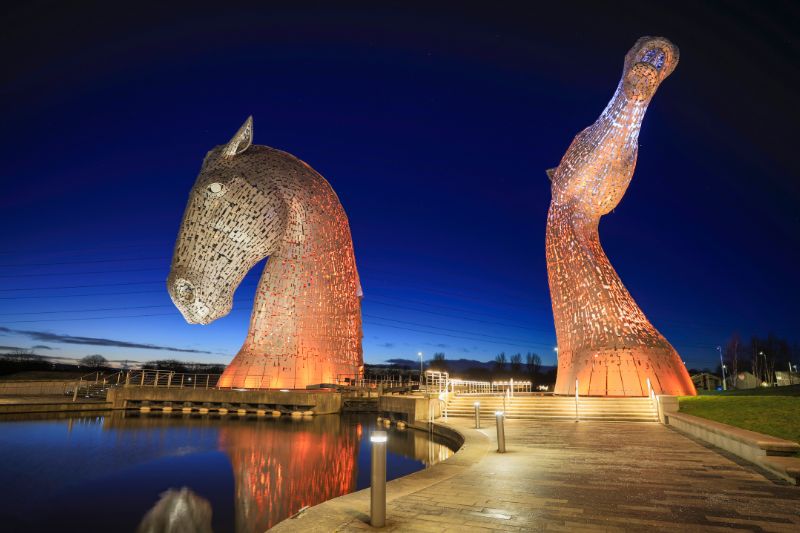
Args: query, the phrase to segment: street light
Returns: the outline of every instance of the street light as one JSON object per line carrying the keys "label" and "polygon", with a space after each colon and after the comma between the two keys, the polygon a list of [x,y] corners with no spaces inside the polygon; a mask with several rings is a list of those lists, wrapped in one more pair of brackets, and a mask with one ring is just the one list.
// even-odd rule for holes
{"label": "street light", "polygon": [[419,356],[420,360],[420,387],[422,386],[423,374],[423,351],[422,353],[421,351],[416,354]]}
{"label": "street light", "polygon": [[721,346],[717,346],[717,349],[719,353],[720,357],[721,366],[722,378],[723,391],[727,390],[726,378],[725,373],[725,365],[723,361],[722,349]]}

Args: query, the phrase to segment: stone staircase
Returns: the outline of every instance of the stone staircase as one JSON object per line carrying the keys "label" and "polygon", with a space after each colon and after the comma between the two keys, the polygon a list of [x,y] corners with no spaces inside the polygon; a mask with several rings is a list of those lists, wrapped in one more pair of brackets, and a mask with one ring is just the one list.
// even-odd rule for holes
{"label": "stone staircase", "polygon": [[[496,411],[503,410],[508,419],[531,419],[576,420],[576,402],[574,396],[530,395],[517,393],[512,399],[501,395],[463,395],[451,396],[447,406],[447,416],[452,417],[474,417],[474,402],[480,402],[481,420],[494,418]],[[577,403],[577,420],[589,421],[659,422],[654,401],[646,397],[621,398],[599,397],[580,397]]]}

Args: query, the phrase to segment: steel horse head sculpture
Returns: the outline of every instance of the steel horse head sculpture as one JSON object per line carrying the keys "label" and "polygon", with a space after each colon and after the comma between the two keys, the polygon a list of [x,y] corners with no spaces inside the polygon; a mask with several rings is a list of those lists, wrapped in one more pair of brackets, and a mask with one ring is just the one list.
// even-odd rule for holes
{"label": "steel horse head sculpture", "polygon": [[309,166],[290,154],[264,146],[252,145],[253,125],[251,116],[226,145],[216,147],[207,154],[190,195],[177,241],[167,284],[172,301],[190,324],[207,324],[231,312],[234,292],[249,270],[262,259],[269,258],[259,282],[245,342],[220,379],[219,387],[256,388],[303,388],[308,384],[335,383],[338,377],[359,375],[363,368],[360,287],[348,220],[335,192],[326,180]]}
{"label": "steel horse head sculpture", "polygon": [[657,394],[695,395],[694,386],[678,353],[650,323],[624,286],[601,247],[598,231],[600,218],[614,209],[621,200],[631,180],[637,159],[639,130],[648,105],[661,82],[673,72],[679,60],[678,48],[664,37],[642,37],[625,56],[622,77],[611,100],[597,121],[576,136],[557,168],[546,171],[552,182],[552,200],[548,215],[546,234],[546,250],[548,274],[558,345],[558,370],[555,390],[556,394],[574,394],[577,388],[581,395],[616,396],[646,396],[652,390]]}

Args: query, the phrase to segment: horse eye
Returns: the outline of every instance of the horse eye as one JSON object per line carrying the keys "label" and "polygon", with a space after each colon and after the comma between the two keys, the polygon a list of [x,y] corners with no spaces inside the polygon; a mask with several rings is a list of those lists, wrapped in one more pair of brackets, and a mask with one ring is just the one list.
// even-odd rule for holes
{"label": "horse eye", "polygon": [[208,185],[207,188],[208,193],[212,196],[221,196],[224,192],[224,186],[220,183],[216,182]]}

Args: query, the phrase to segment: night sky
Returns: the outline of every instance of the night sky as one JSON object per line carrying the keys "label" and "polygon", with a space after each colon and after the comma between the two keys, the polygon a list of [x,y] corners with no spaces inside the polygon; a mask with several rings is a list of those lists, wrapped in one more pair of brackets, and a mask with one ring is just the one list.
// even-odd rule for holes
{"label": "night sky", "polygon": [[0,146],[0,225],[0,346],[30,348],[43,355],[73,357],[99,353],[110,359],[150,360],[167,358],[227,363],[243,341],[261,264],[240,285],[232,314],[208,326],[189,326],[170,302],[165,282],[185,203],[206,151],[230,138],[248,115],[254,115],[255,141],[301,157],[331,182],[349,217],[364,293],[364,350],[367,363],[444,351],[448,358],[491,359],[496,353],[539,352],[546,364],[553,364],[555,339],[545,265],[544,234],[550,191],[545,169],[556,166],[574,136],[596,119],[616,89],[625,53],[641,35],[665,35],[681,48],[678,69],[659,87],[644,121],[637,170],[624,200],[600,224],[601,242],[621,278],[654,325],[673,343],[690,367],[713,366],[717,349],[735,331],[744,336],[774,334],[798,341],[800,232],[797,87],[800,83],[797,4],[742,2],[639,2],[548,4],[484,2],[480,5],[371,2],[367,4],[264,2],[234,9],[228,3],[171,5],[29,2],[3,8]]}

